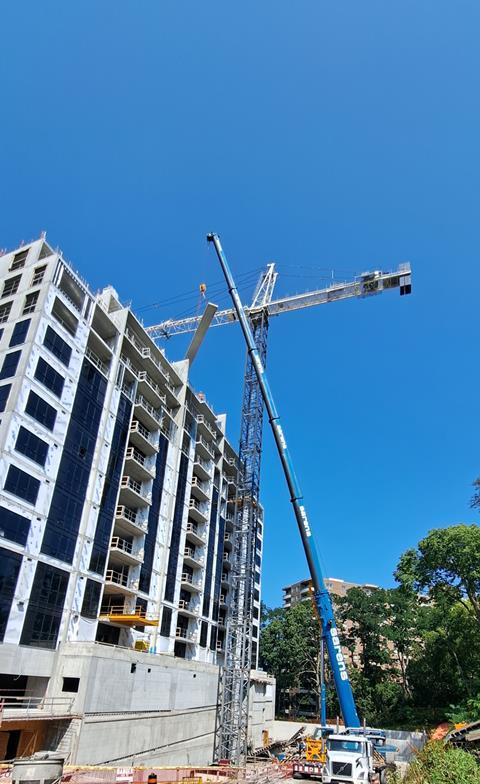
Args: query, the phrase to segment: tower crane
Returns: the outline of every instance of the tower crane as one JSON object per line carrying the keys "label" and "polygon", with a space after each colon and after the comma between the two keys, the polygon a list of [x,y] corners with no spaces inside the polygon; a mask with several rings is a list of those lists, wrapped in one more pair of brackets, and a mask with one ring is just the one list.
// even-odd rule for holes
{"label": "tower crane", "polygon": [[[290,296],[274,299],[273,294],[278,275],[272,262],[261,274],[250,306],[243,309],[250,325],[257,355],[248,348],[243,392],[239,459],[240,477],[234,527],[234,544],[232,568],[232,599],[226,633],[224,666],[220,671],[214,754],[214,760],[227,759],[240,766],[246,762],[248,735],[248,701],[252,660],[252,628],[254,584],[254,563],[259,511],[259,494],[264,402],[255,364],[259,359],[264,369],[266,364],[269,318],[288,312],[347,299],[370,297],[396,287],[402,296],[411,293],[411,272],[409,264],[402,264],[393,272],[376,271],[363,273],[352,280],[342,283],[333,283],[328,287]],[[200,323],[201,315],[176,320],[171,319],[147,328],[147,332],[156,340],[195,331]],[[222,326],[240,320],[237,307],[216,312],[210,326]]]}

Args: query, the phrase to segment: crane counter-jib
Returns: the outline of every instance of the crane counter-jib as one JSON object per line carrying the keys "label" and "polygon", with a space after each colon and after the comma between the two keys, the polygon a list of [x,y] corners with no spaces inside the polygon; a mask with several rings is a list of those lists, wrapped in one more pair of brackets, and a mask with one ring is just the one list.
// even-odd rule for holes
{"label": "crane counter-jib", "polygon": [[322,633],[325,639],[337,693],[345,725],[351,727],[359,727],[360,723],[335,621],[331,597],[326,589],[316,547],[289,451],[264,368],[254,340],[251,328],[237,290],[218,236],[210,233],[206,238],[213,243],[224,274],[232,301],[246,341],[248,352],[251,357],[262,395],[290,494],[291,500],[310,571],[315,593],[315,599],[322,625]]}

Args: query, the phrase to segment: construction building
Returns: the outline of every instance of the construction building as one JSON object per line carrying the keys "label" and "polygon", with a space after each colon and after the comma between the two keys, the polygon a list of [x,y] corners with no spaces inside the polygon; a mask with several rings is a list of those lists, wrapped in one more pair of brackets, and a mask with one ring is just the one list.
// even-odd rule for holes
{"label": "construction building", "polygon": [[[305,579],[283,587],[283,607],[286,609],[293,607],[299,603],[308,599],[312,600],[311,580]],[[360,587],[366,590],[372,590],[379,587],[372,584],[362,584],[351,582],[336,578],[325,578],[325,584],[327,589],[332,596],[344,597],[349,589],[356,587]]]}
{"label": "construction building", "polygon": [[[218,668],[223,663],[225,634],[231,598],[231,559],[238,480],[238,455],[226,437],[226,415],[217,415],[204,397],[189,385],[189,360],[170,363],[129,308],[122,305],[112,286],[95,295],[67,261],[42,238],[0,257],[0,698],[4,705],[0,745],[0,757],[6,758],[45,746],[58,748],[58,738],[72,737],[69,752],[77,760],[99,762],[115,756],[106,730],[103,739],[98,714],[130,714],[114,741],[118,753],[135,752],[133,720],[146,721],[144,712],[158,712],[160,721],[181,711],[210,710],[191,761],[204,765],[211,756]],[[263,531],[261,518],[256,542],[253,638],[253,663],[257,661]],[[260,673],[251,685],[260,702],[273,703],[272,681]],[[175,762],[175,731],[161,730],[170,739],[168,756],[159,753],[159,761]],[[85,716],[97,715],[91,741],[86,742]],[[183,721],[180,741],[186,742],[191,719]],[[90,747],[102,736],[98,754]],[[200,718],[190,725],[198,735]],[[41,720],[54,722],[39,729]],[[29,723],[36,721],[36,736]]]}

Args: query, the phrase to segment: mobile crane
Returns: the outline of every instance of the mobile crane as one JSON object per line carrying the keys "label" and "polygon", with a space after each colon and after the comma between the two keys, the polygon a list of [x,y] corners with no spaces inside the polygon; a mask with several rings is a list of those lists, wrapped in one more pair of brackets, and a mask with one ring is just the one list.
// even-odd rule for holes
{"label": "mobile crane", "polygon": [[[303,496],[296,476],[284,433],[261,358],[254,339],[252,330],[243,306],[218,235],[210,232],[207,236],[207,241],[213,244],[225,278],[230,296],[247,345],[247,351],[253,365],[289,491],[290,497],[310,572],[314,593],[314,600],[320,620],[341,711],[345,726],[350,733],[358,732],[349,739],[346,735],[333,736],[342,739],[339,743],[342,747],[343,757],[333,768],[333,778],[326,769],[324,781],[350,782],[354,784],[367,776],[367,780],[380,782],[384,775],[383,765],[375,766],[372,742],[362,730],[335,620],[331,597],[326,588],[315,541],[304,504]],[[350,748],[353,754],[357,754],[363,745],[365,764],[362,768],[362,777],[356,775],[353,758],[345,759]]]}

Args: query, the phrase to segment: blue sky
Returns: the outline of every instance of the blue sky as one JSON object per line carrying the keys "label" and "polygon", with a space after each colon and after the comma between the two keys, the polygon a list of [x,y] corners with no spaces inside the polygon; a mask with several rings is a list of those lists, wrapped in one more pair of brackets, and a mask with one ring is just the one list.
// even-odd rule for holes
{"label": "blue sky", "polygon": [[[320,270],[334,268],[342,278],[365,269],[391,268],[408,259],[414,268],[414,294],[402,299],[395,292],[365,301],[351,301],[281,316],[271,322],[268,361],[271,381],[328,575],[388,585],[399,555],[433,527],[477,519],[468,506],[473,479],[480,473],[478,442],[479,245],[478,206],[480,115],[478,96],[480,6],[477,0],[371,0],[343,2],[268,0],[181,2],[177,0],[84,0],[75,2],[21,0],[2,4],[0,62],[2,113],[0,155],[0,247],[11,248],[44,230],[96,289],[110,282],[138,309],[196,289],[205,280],[218,301],[220,269],[204,234],[219,231],[233,271],[247,282],[271,259],[279,264],[278,294],[325,285]],[[270,432],[265,431],[262,498],[267,513],[263,596],[270,605],[281,603],[281,586],[306,576],[306,568]],[[230,438],[237,441],[245,351],[237,326],[210,331],[192,375],[218,411],[228,410]],[[187,300],[141,312],[146,324],[195,308],[197,294]],[[169,342],[166,353],[173,359],[182,357],[186,341]]]}

